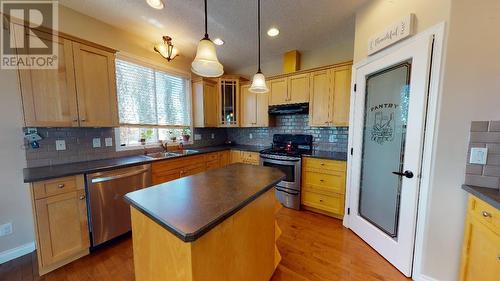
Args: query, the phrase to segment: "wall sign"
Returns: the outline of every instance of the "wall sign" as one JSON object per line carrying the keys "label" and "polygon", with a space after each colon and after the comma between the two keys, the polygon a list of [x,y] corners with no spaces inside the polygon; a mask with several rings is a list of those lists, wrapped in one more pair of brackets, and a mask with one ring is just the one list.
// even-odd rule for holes
{"label": "wall sign", "polygon": [[414,22],[415,14],[410,14],[390,26],[384,31],[371,37],[368,42],[368,55],[371,55],[389,46],[410,36],[414,34]]}

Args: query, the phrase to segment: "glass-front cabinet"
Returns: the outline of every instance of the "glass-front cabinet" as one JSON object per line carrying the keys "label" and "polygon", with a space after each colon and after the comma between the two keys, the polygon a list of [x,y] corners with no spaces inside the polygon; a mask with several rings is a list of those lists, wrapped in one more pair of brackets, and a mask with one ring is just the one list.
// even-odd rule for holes
{"label": "glass-front cabinet", "polygon": [[218,103],[219,121],[219,127],[235,127],[239,126],[240,121],[239,102],[239,91],[240,77],[223,77],[218,79],[219,93],[218,97],[219,101]]}

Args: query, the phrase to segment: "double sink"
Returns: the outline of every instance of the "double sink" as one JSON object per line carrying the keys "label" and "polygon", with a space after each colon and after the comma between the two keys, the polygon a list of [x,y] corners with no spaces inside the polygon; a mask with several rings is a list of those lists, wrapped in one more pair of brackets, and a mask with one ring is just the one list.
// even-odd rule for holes
{"label": "double sink", "polygon": [[199,152],[198,150],[184,149],[185,150],[181,150],[166,152],[160,152],[148,154],[145,156],[154,159],[160,159],[173,158],[181,156],[189,155],[198,153]]}

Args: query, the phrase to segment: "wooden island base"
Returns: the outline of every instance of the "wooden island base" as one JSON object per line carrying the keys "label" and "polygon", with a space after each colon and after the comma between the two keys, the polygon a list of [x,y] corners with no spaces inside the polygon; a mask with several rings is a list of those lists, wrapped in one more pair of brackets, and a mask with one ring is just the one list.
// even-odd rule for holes
{"label": "wooden island base", "polygon": [[270,279],[279,261],[280,257],[275,245],[276,233],[280,232],[275,223],[275,202],[274,187],[193,242],[185,242],[133,207],[131,207],[135,276],[137,281],[156,281],[160,280],[177,281],[226,281],[238,280],[257,281],[266,281]]}

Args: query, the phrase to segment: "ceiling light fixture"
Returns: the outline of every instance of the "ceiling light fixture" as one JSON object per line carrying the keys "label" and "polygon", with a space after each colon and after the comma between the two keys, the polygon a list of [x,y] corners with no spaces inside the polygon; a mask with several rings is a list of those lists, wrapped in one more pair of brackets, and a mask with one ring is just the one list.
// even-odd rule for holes
{"label": "ceiling light fixture", "polygon": [[172,42],[172,38],[168,36],[163,36],[163,42],[159,43],[154,46],[154,50],[170,62],[172,60],[178,55],[178,49],[173,46]]}
{"label": "ceiling light fixture", "polygon": [[267,32],[268,36],[273,37],[277,36],[277,34],[278,36],[280,32],[278,28],[274,27],[271,27]]}
{"label": "ceiling light fixture", "polygon": [[225,42],[220,38],[216,38],[213,40],[214,44],[219,45],[219,46],[224,44]]}
{"label": "ceiling light fixture", "polygon": [[261,71],[261,66],[260,62],[261,58],[260,43],[260,35],[261,31],[260,26],[260,0],[258,0],[258,69],[257,73],[253,76],[252,83],[249,89],[250,92],[257,93],[265,93],[269,92],[269,89],[268,89],[266,84],[265,77]]}
{"label": "ceiling light fixture", "polygon": [[164,8],[164,4],[163,4],[162,0],[146,0],[147,4],[153,8],[156,9],[160,10]]}
{"label": "ceiling light fixture", "polygon": [[204,77],[217,77],[221,76],[224,72],[222,64],[218,60],[214,43],[210,40],[208,35],[207,18],[207,0],[204,0],[205,10],[205,33],[204,37],[199,42],[196,55],[191,65],[191,71],[197,75]]}

